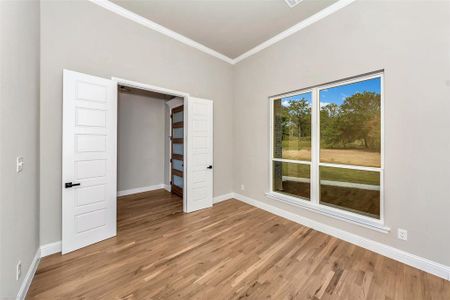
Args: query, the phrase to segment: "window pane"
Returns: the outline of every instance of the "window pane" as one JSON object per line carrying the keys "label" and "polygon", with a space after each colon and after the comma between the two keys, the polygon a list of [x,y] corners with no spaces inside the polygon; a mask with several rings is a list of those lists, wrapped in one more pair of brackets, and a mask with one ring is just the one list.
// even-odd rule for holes
{"label": "window pane", "polygon": [[293,196],[304,198],[306,200],[310,200],[310,166],[305,164],[290,163],[274,161],[273,164],[273,191],[282,193],[287,194]]}
{"label": "window pane", "polygon": [[323,162],[353,165],[380,167],[381,131],[381,78],[375,78],[358,82],[320,90],[319,94],[320,100],[320,161]]}
{"label": "window pane", "polygon": [[274,157],[279,158],[295,160],[302,160],[311,161],[311,121],[312,93],[308,92],[274,100],[274,122],[273,126],[274,146]]}
{"label": "window pane", "polygon": [[362,214],[368,216],[376,218],[380,217],[380,172],[356,170],[342,168],[324,167],[320,167],[320,203],[342,209]]}

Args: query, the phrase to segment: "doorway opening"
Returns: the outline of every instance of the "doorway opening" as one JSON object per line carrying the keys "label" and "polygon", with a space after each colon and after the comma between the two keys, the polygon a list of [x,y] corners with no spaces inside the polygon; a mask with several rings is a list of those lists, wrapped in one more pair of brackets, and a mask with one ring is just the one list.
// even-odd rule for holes
{"label": "doorway opening", "polygon": [[119,198],[134,198],[142,196],[151,191],[164,190],[180,197],[181,202],[184,197],[184,181],[185,149],[184,145],[185,135],[184,98],[173,94],[159,92],[118,82],[118,107],[117,174],[117,193]]}

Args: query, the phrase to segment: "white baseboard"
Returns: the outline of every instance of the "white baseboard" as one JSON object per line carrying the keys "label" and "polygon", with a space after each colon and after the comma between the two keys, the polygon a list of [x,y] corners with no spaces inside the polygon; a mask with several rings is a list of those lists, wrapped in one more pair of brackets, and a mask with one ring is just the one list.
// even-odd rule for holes
{"label": "white baseboard", "polygon": [[34,277],[34,275],[38,267],[41,256],[40,249],[37,249],[36,253],[24,278],[21,285],[18,293],[16,299],[20,300],[25,299],[26,295]]}
{"label": "white baseboard", "polygon": [[45,257],[53,254],[61,252],[62,246],[61,240],[57,242],[51,243],[43,245],[41,245],[40,249],[41,257]]}
{"label": "white baseboard", "polygon": [[228,200],[234,197],[234,193],[227,193],[229,194],[225,194],[217,196],[213,198],[213,203],[218,203],[223,201]]}
{"label": "white baseboard", "polygon": [[117,195],[118,197],[123,196],[150,191],[160,189],[167,189],[165,184],[158,184],[156,185],[148,186],[130,189],[119,191],[118,190]]}
{"label": "white baseboard", "polygon": [[163,188],[169,192],[171,192],[171,185],[164,184],[164,187]]}
{"label": "white baseboard", "polygon": [[267,211],[274,214],[292,221],[303,225],[332,236],[372,251],[387,257],[432,274],[450,281],[450,267],[413,254],[360,236],[313,220],[287,211],[274,206],[248,197],[240,194],[234,193],[233,198]]}

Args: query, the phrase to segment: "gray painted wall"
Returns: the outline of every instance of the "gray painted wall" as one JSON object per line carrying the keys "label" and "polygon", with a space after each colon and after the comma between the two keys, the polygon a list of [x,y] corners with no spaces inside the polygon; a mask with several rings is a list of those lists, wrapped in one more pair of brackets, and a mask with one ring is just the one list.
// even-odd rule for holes
{"label": "gray painted wall", "polygon": [[40,195],[41,201],[40,211],[41,217],[41,245],[61,240],[61,194],[62,72],[64,68],[107,78],[114,76],[185,92],[195,96],[214,100],[214,156],[215,160],[214,179],[214,196],[232,192],[232,66],[226,63],[117,15],[87,1],[43,1],[41,5],[41,127],[40,134],[41,142],[40,169],[41,185]]}
{"label": "gray painted wall", "polygon": [[[39,247],[39,132],[39,2],[33,1],[0,1],[0,137],[0,295],[1,299],[10,298],[15,299],[24,278]],[[16,158],[19,154],[24,157],[25,164],[22,173],[16,173]],[[16,281],[16,265],[19,259],[22,263],[22,275],[20,280]]]}
{"label": "gray painted wall", "polygon": [[118,191],[163,184],[165,172],[165,147],[165,113],[166,101],[139,95],[119,93],[118,112]]}
{"label": "gray painted wall", "polygon": [[[450,208],[450,167],[450,136],[448,132],[450,123],[450,1],[356,1],[347,7],[312,25],[292,36],[236,65],[234,79],[234,191],[329,225],[357,234],[450,266],[450,219],[448,215]],[[386,224],[392,228],[389,234],[380,233],[267,199],[263,194],[268,191],[269,161],[269,108],[268,97],[277,94],[373,71],[385,69],[385,208]],[[408,242],[401,241],[396,238],[397,227],[408,229]],[[245,191],[240,190],[240,183],[245,184]]]}

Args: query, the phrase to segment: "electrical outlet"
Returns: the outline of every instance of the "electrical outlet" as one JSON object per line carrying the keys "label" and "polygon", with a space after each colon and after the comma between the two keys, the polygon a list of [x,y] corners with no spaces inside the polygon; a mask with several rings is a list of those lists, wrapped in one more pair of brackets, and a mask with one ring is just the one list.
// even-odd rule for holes
{"label": "electrical outlet", "polygon": [[245,190],[245,185],[243,184],[241,184],[241,190]]}
{"label": "electrical outlet", "polygon": [[22,265],[20,260],[19,260],[16,266],[16,280],[19,280],[21,278],[22,270]]}
{"label": "electrical outlet", "polygon": [[398,239],[404,240],[406,241],[408,237],[407,234],[408,236],[407,230],[403,229],[400,229],[399,227],[398,232]]}
{"label": "electrical outlet", "polygon": [[24,162],[24,158],[21,156],[20,156],[16,158],[16,172],[19,173],[23,171]]}

